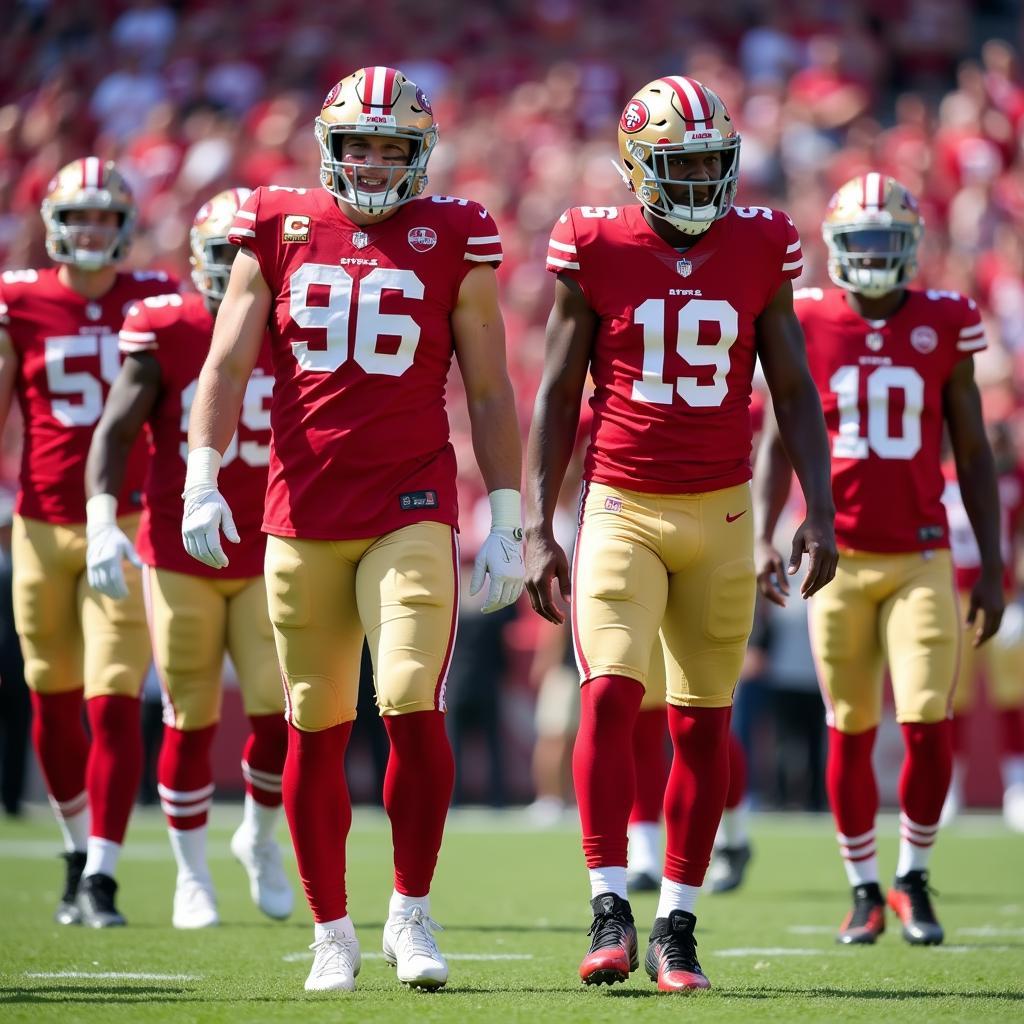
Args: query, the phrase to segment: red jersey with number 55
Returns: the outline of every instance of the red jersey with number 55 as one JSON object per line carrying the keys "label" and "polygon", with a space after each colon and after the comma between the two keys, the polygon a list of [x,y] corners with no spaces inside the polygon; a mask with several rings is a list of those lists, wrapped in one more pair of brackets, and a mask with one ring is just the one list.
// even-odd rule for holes
{"label": "red jersey with number 55", "polygon": [[161,393],[148,419],[152,451],[144,492],[145,506],[135,546],[146,565],[198,576],[244,578],[262,575],[266,540],[261,528],[269,459],[270,403],[273,381],[268,344],[264,344],[246,390],[238,428],[224,453],[217,484],[233,513],[241,544],[225,544],[230,564],[224,569],[215,569],[193,559],[183,548],[181,537],[182,500],[188,453],[187,437],[189,418],[201,368],[209,349],[214,320],[200,294],[157,296],[131,306],[119,336],[121,354],[148,352],[161,364]]}
{"label": "red jersey with number 55", "polygon": [[[18,361],[16,390],[25,425],[19,491],[15,511],[25,517],[59,525],[86,522],[84,470],[91,439],[110,388],[120,369],[117,333],[128,308],[139,300],[177,288],[177,283],[161,272],[118,273],[113,287],[103,296],[91,301],[60,282],[57,267],[38,270],[7,271],[0,276],[0,327],[9,332]],[[141,487],[148,457],[144,438],[140,438],[130,455],[118,507],[119,515],[138,511],[141,506]]]}
{"label": "red jersey with number 55", "polygon": [[480,262],[497,265],[503,256],[497,229],[488,212],[472,201],[441,196],[413,199],[380,223],[358,227],[346,217],[326,190],[256,189],[239,212],[229,239],[251,251],[273,296],[270,329],[275,385],[271,409],[272,438],[264,531],[279,536],[339,540],[375,537],[425,519],[457,526],[456,470],[445,405],[445,387],[454,347],[450,320],[464,276]]}
{"label": "red jersey with number 55", "polygon": [[821,397],[831,445],[833,494],[836,507],[836,535],[839,546],[853,550],[883,553],[908,552],[949,547],[947,520],[942,501],[941,445],[943,429],[943,390],[957,363],[985,347],[984,331],[975,302],[956,293],[908,289],[902,306],[885,321],[866,321],[852,309],[842,289],[806,289],[797,293],[796,309],[805,334],[810,368]]}
{"label": "red jersey with number 55", "polygon": [[581,207],[568,210],[552,230],[546,269],[573,278],[600,319],[591,354],[594,424],[584,472],[587,480],[652,493],[698,493],[726,488],[750,479],[751,426],[749,408],[756,353],[755,321],[784,282],[799,275],[803,261],[797,231],[785,213],[760,207],[734,207],[683,253],[673,248],[650,227],[639,207]]}

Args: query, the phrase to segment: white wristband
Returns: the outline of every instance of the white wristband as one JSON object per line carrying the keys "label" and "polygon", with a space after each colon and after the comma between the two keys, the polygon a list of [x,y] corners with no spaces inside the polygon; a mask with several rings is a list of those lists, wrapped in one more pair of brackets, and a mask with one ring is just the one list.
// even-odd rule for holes
{"label": "white wristband", "polygon": [[517,530],[521,531],[521,496],[519,490],[509,489],[499,489],[489,493],[489,497],[492,519],[492,529]]}
{"label": "white wristband", "polygon": [[222,454],[212,447],[202,447],[190,451],[188,455],[185,485],[183,495],[197,489],[210,490],[216,490],[218,476],[222,458]]}
{"label": "white wristband", "polygon": [[116,496],[108,493],[100,493],[89,498],[86,504],[87,530],[92,530],[115,524],[118,501]]}

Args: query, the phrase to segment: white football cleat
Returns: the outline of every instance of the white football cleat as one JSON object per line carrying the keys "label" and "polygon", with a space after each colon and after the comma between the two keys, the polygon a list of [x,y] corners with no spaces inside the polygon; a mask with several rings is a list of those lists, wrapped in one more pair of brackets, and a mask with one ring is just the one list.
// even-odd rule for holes
{"label": "white football cleat", "polygon": [[433,930],[444,930],[417,907],[406,917],[389,917],[385,925],[383,935],[383,951],[386,962],[397,969],[397,980],[414,988],[435,989],[444,986],[448,978],[448,966],[433,937]]}
{"label": "white football cleat", "polygon": [[1024,783],[1013,783],[1006,788],[1003,798],[1003,816],[1007,827],[1016,832],[1024,832]]}
{"label": "white football cleat", "polygon": [[231,853],[244,867],[249,876],[251,899],[263,913],[274,919],[283,920],[291,914],[294,902],[294,895],[284,870],[279,844],[272,838],[261,843],[255,843],[249,829],[243,823],[233,834],[230,844]]}
{"label": "white football cleat", "polygon": [[178,877],[173,900],[172,925],[178,929],[195,929],[215,926],[219,924],[219,915],[214,891],[210,883],[205,883],[191,876]]}
{"label": "white football cleat", "polygon": [[305,991],[353,991],[355,987],[355,978],[359,973],[361,966],[361,956],[357,939],[346,940],[331,929],[323,938],[312,943],[309,948],[314,951],[313,965],[304,985]]}

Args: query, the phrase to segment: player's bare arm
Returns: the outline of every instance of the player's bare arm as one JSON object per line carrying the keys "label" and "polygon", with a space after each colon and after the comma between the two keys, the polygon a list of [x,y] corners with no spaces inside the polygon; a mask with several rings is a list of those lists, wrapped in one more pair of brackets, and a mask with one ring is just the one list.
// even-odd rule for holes
{"label": "player's bare arm", "polygon": [[6,423],[14,393],[18,369],[18,359],[10,334],[4,329],[0,327],[0,429]]}
{"label": "player's bare arm", "polygon": [[[795,574],[805,551],[810,559],[808,572],[801,587],[801,595],[806,599],[826,585],[835,575],[838,559],[834,530],[834,505],[831,491],[829,446],[820,400],[808,367],[802,330],[793,307],[792,284],[785,280],[756,322],[758,352],[773,401],[780,442],[801,483],[807,506],[807,516],[795,533],[787,573]],[[772,568],[770,557],[766,566],[758,565],[760,586],[770,585]],[[758,538],[762,550],[764,541],[771,542],[771,533],[763,530],[775,528],[765,515]]]}
{"label": "player's bare arm", "polygon": [[554,303],[547,323],[545,367],[536,400],[528,444],[526,533],[527,539],[526,584],[533,610],[556,625],[564,622],[565,614],[554,602],[551,590],[553,579],[557,578],[563,601],[568,602],[570,594],[570,577],[567,557],[554,538],[553,519],[561,486],[571,457],[598,318],[588,303],[578,283],[566,275],[558,275]]}
{"label": "player's bare arm", "polygon": [[973,645],[978,648],[998,631],[1005,605],[999,535],[999,494],[993,458],[985,432],[980,397],[974,378],[973,360],[965,359],[957,363],[943,391],[943,408],[951,439],[962,498],[976,538],[981,557],[981,576],[972,589],[966,623],[975,627]]}

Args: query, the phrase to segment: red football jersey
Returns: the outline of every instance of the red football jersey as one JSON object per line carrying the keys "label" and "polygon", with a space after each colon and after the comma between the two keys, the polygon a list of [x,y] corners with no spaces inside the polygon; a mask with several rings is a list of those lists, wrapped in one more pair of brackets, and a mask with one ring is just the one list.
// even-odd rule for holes
{"label": "red football jersey", "polygon": [[[127,310],[138,300],[175,289],[178,283],[161,272],[119,273],[112,288],[100,298],[90,301],[59,281],[57,267],[38,270],[10,271],[0,275],[0,326],[9,332],[18,360],[16,390],[25,425],[19,492],[15,511],[26,517],[52,523],[85,523],[84,468],[92,436],[108,393],[120,369],[117,334]],[[141,489],[148,457],[145,440],[141,438],[131,452],[118,507],[119,515],[138,511],[141,506]]]}
{"label": "red football jersey", "polygon": [[450,320],[464,276],[480,261],[497,265],[503,256],[498,231],[489,213],[473,201],[440,196],[414,199],[380,223],[360,228],[346,217],[326,190],[270,188],[256,189],[239,212],[229,239],[247,248],[257,260],[274,299],[269,323],[275,382],[271,411],[272,436],[264,531],[281,536],[338,540],[375,537],[425,519],[457,526],[456,467],[445,406],[445,386],[454,348]]}
{"label": "red football jersey", "polygon": [[943,429],[943,390],[958,361],[985,347],[984,331],[975,302],[952,292],[908,290],[902,307],[886,321],[866,321],[851,308],[842,289],[798,291],[796,307],[806,338],[809,364],[821,398],[831,443],[833,495],[837,511],[835,525],[838,545],[847,549],[883,553],[906,552],[949,547],[947,521],[942,502],[941,444]]}
{"label": "red football jersey", "polygon": [[121,353],[150,352],[160,363],[162,390],[147,422],[151,438],[151,459],[144,489],[145,506],[137,540],[138,553],[146,564],[187,574],[223,578],[244,578],[262,575],[266,539],[261,529],[269,459],[270,417],[269,409],[273,380],[268,344],[264,345],[246,389],[239,426],[224,454],[217,485],[232,511],[242,543],[224,545],[230,564],[226,569],[215,569],[193,559],[184,549],[181,538],[182,500],[188,453],[188,421],[201,369],[210,345],[214,321],[199,294],[157,296],[132,306],[119,336]]}
{"label": "red football jersey", "polygon": [[751,422],[749,409],[756,348],[754,323],[783,282],[799,275],[803,261],[797,232],[787,214],[761,207],[735,207],[683,253],[663,241],[645,220],[641,205],[623,207],[578,207],[566,211],[552,230],[546,269],[575,279],[600,320],[591,355],[594,423],[584,471],[588,480],[644,492],[695,493],[726,488],[750,479]]}
{"label": "red football jersey", "polygon": [[[969,591],[980,578],[981,557],[976,538],[965,508],[957,479],[955,464],[947,463],[944,467],[945,486],[942,499],[948,516],[950,549],[954,564],[958,590]],[[1004,568],[1004,585],[1008,592],[1014,589],[1014,569],[1017,557],[1017,539],[1024,517],[1024,466],[1018,465],[998,476],[998,485],[1000,504],[1000,545]]]}

